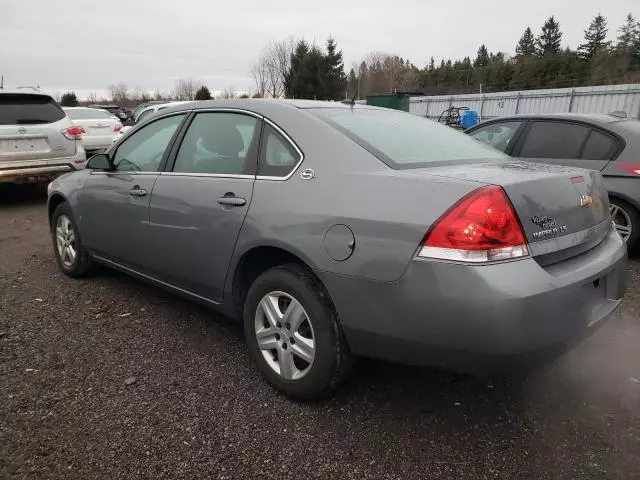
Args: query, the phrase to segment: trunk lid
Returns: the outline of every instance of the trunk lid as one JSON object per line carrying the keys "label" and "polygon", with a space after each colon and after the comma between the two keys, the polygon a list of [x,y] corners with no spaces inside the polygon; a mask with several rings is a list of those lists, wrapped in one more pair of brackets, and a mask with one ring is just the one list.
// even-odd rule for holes
{"label": "trunk lid", "polygon": [[[576,249],[580,244],[591,245],[602,240],[609,228],[596,228],[610,219],[608,197],[601,174],[597,171],[552,165],[512,161],[513,162],[482,163],[437,167],[425,169],[425,173],[446,177],[502,186],[511,201],[518,216],[533,255],[551,254],[560,250],[567,250],[577,254],[584,249]],[[556,260],[563,259],[555,255]]]}
{"label": "trunk lid", "polygon": [[82,127],[85,131],[84,135],[89,136],[106,137],[115,135],[114,127],[121,122],[115,119],[112,120],[108,119],[86,119],[84,120],[73,120],[74,124]]}

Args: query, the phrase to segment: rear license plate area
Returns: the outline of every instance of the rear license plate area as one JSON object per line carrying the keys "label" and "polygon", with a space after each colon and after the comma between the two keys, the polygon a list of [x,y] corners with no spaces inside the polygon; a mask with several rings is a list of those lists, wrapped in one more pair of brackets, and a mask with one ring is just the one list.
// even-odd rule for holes
{"label": "rear license plate area", "polygon": [[41,138],[35,138],[31,139],[4,139],[0,140],[0,153],[9,155],[13,154],[36,153],[43,153],[49,151],[48,145],[45,139]]}

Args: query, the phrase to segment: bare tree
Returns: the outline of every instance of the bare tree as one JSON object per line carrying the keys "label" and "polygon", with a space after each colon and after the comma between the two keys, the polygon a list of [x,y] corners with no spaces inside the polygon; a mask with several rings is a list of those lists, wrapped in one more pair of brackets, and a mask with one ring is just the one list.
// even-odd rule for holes
{"label": "bare tree", "polygon": [[87,97],[87,100],[88,104],[97,104],[98,102],[97,96],[95,92],[90,92]]}
{"label": "bare tree", "polygon": [[281,41],[271,41],[263,48],[260,55],[257,60],[250,65],[250,71],[254,79],[257,91],[256,93],[263,97],[279,98],[284,96],[285,90],[284,82],[290,68],[291,62],[291,56],[295,48],[296,40],[291,36]]}
{"label": "bare tree", "polygon": [[115,103],[124,103],[128,101],[128,86],[124,82],[120,82],[116,84],[112,84],[108,86],[112,101]]}
{"label": "bare tree", "polygon": [[142,101],[145,95],[145,93],[139,85],[136,85],[133,89],[132,93],[131,94],[131,99],[137,102],[138,102]]}
{"label": "bare tree", "polygon": [[265,94],[267,85],[267,68],[266,63],[263,59],[263,55],[259,58],[250,65],[250,72],[254,80],[257,95],[264,98]]}
{"label": "bare tree", "polygon": [[177,100],[193,100],[195,96],[196,91],[201,87],[200,82],[196,81],[192,79],[179,79],[176,83],[173,93],[173,97]]}
{"label": "bare tree", "polygon": [[231,85],[226,88],[223,91],[221,98],[226,99],[231,99],[236,98],[236,94],[233,85]]}

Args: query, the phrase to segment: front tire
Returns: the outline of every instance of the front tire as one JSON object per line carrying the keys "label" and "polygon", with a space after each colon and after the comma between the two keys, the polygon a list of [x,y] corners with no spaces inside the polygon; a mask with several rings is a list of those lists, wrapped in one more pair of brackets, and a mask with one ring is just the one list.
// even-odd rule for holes
{"label": "front tire", "polygon": [[333,391],[346,377],[350,371],[351,357],[334,309],[323,286],[309,271],[297,265],[285,265],[268,270],[257,278],[249,288],[244,307],[244,332],[250,354],[264,378],[274,387],[291,399],[308,400],[322,397]]}
{"label": "front tire", "polygon": [[62,202],[55,210],[52,219],[51,228],[54,251],[60,268],[66,275],[73,277],[80,277],[88,275],[91,271],[93,266],[93,262],[84,248],[82,242],[75,220],[70,208],[66,202]]}

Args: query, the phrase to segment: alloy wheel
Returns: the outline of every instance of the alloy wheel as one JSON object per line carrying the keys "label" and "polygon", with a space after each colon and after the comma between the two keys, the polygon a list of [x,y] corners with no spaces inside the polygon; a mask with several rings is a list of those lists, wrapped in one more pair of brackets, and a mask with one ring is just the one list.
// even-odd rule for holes
{"label": "alloy wheel", "polygon": [[56,243],[58,252],[60,259],[64,266],[69,268],[73,266],[77,255],[76,244],[76,238],[72,223],[67,215],[62,214],[58,218],[56,226]]}
{"label": "alloy wheel", "polygon": [[266,362],[272,370],[286,380],[298,380],[304,377],[310,370],[314,361],[316,344],[312,325],[308,315],[298,300],[289,294],[279,291],[274,291],[265,295],[259,303],[255,313],[254,330],[258,346]]}
{"label": "alloy wheel", "polygon": [[610,211],[614,227],[618,232],[622,238],[625,242],[631,237],[633,226],[630,215],[623,208],[611,202],[610,207]]}

